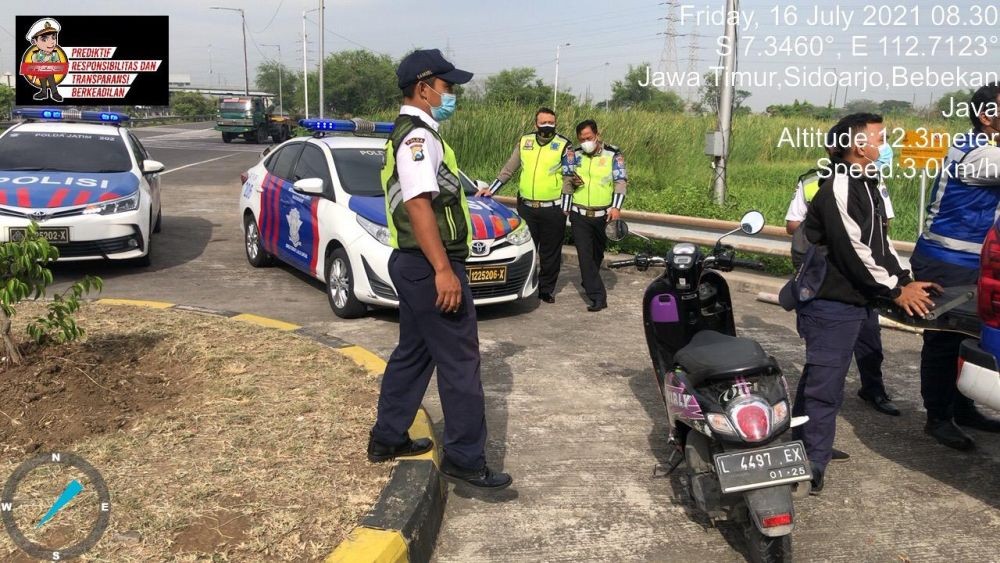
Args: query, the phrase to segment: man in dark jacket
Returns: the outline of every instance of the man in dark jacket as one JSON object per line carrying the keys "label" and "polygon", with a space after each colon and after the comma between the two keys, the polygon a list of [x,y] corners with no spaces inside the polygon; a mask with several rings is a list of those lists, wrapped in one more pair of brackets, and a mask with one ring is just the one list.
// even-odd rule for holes
{"label": "man in dark jacket", "polygon": [[832,164],[825,169],[829,173],[811,202],[804,227],[809,242],[816,245],[820,263],[825,262],[826,273],[814,298],[797,306],[797,323],[799,334],[806,342],[806,362],[798,385],[793,412],[795,416],[807,415],[810,421],[796,429],[795,436],[803,441],[813,469],[813,492],[822,490],[825,471],[831,457],[837,415],[843,400],[844,384],[858,336],[867,325],[878,322],[877,314],[871,307],[879,300],[891,300],[911,314],[924,316],[933,305],[928,292],[941,290],[936,284],[912,281],[909,272],[900,266],[899,259],[887,236],[887,218],[879,187],[879,147],[885,140],[885,129],[880,116],[872,114],[853,114],[842,119],[832,130]]}

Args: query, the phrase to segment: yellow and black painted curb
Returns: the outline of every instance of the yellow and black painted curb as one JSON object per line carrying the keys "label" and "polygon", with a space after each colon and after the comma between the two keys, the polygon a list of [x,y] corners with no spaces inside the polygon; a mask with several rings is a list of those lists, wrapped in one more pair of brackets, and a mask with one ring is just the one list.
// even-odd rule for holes
{"label": "yellow and black painted curb", "polygon": [[[399,459],[375,505],[349,535],[326,559],[327,563],[401,563],[430,561],[443,516],[447,492],[438,471],[439,460],[438,447],[420,456]],[[350,344],[334,336],[299,325],[257,315],[156,301],[104,298],[92,301],[97,304],[135,306],[159,309],[173,309],[222,317],[296,334],[310,339],[334,349],[370,373],[383,374],[386,364],[380,357],[362,347]],[[425,410],[421,408],[409,430],[410,439],[427,438],[434,439],[431,419]]]}

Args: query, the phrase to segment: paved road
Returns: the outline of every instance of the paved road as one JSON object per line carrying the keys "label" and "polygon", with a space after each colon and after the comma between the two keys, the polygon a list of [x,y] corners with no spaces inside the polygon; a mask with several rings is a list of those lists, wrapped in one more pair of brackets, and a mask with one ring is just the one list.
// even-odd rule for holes
{"label": "paved road", "polygon": [[[575,264],[566,266],[555,305],[520,304],[480,310],[484,386],[488,397],[489,461],[514,473],[516,486],[499,497],[478,498],[456,489],[451,494],[435,557],[439,562],[568,560],[742,561],[739,539],[730,528],[711,528],[687,511],[677,479],[651,477],[655,465],[666,460],[665,416],[652,377],[641,331],[639,300],[648,275],[605,272],[610,288],[610,309],[595,315],[585,312]],[[794,543],[799,560],[874,561],[1000,561],[1000,436],[976,434],[981,450],[963,455],[935,445],[923,435],[918,386],[919,336],[886,331],[886,378],[904,413],[899,419],[877,415],[855,398],[857,375],[851,374],[836,445],[855,456],[850,463],[832,466],[824,495],[798,503]],[[237,211],[240,172],[253,164],[262,147],[235,142],[226,146],[204,123],[137,130],[153,154],[171,169],[163,179],[164,231],[154,242],[153,266],[145,270],[94,264],[58,268],[62,283],[90,271],[106,278],[106,296],[164,300],[269,315],[330,332],[387,356],[398,339],[395,313],[382,311],[357,321],[339,321],[330,314],[322,285],[286,267],[253,270],[245,260]],[[742,334],[759,339],[785,369],[794,388],[804,354],[789,314],[742,294],[736,296],[737,322]],[[427,401],[438,422],[442,418],[433,386]],[[331,445],[362,450],[363,444]]]}

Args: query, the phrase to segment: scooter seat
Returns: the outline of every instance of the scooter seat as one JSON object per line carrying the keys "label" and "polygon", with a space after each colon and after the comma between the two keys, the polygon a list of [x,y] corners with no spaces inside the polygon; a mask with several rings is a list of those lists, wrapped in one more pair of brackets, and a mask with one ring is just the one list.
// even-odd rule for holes
{"label": "scooter seat", "polygon": [[697,333],[688,344],[675,354],[675,360],[684,370],[690,383],[696,387],[705,381],[735,377],[777,367],[776,363],[762,348],[757,342],[751,339],[730,336],[714,331],[704,330]]}

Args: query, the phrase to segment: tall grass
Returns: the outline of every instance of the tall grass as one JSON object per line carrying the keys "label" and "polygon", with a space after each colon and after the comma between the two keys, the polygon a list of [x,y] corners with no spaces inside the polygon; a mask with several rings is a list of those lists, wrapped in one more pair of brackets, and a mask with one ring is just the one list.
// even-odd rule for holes
{"label": "tall grass", "polygon": [[[559,111],[560,132],[575,141],[574,125],[583,119],[592,118],[598,122],[604,141],[619,146],[625,157],[630,180],[627,208],[653,212],[736,220],[748,209],[759,209],[772,225],[783,225],[785,213],[799,175],[814,167],[818,158],[825,154],[821,148],[803,149],[778,145],[783,129],[828,129],[832,122],[751,115],[735,117],[728,174],[728,196],[725,206],[716,206],[712,201],[711,185],[714,173],[708,157],[704,155],[705,134],[715,127],[714,118],[640,111],[603,110],[571,108]],[[442,133],[457,153],[460,166],[472,177],[491,181],[509,156],[518,137],[534,128],[534,108],[515,105],[499,106],[472,105],[461,107],[455,118],[443,124]],[[917,232],[919,197],[919,181],[894,178],[889,183],[897,218],[892,227],[893,238],[913,240]],[[961,124],[923,123],[914,118],[901,122],[889,122],[887,126],[914,128],[920,126],[953,132],[962,130]],[[513,194],[516,179],[503,193]],[[389,113],[377,117],[391,118]]]}

